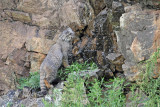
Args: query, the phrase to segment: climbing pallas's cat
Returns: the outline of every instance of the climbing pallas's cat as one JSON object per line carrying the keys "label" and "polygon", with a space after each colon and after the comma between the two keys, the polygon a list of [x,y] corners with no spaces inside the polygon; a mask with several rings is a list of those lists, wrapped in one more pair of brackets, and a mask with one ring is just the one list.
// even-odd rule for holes
{"label": "climbing pallas's cat", "polygon": [[59,37],[56,43],[56,44],[53,45],[50,49],[47,55],[42,63],[40,67],[40,86],[41,90],[38,94],[38,96],[42,96],[48,93],[47,92],[47,91],[50,87],[50,83],[51,83],[56,79],[57,73],[57,72],[59,68],[62,64],[63,62],[64,67],[67,67],[69,65],[68,62],[68,52],[71,47],[72,47],[71,43],[74,37],[75,37],[75,33],[73,32],[71,28],[68,28],[62,32]]}

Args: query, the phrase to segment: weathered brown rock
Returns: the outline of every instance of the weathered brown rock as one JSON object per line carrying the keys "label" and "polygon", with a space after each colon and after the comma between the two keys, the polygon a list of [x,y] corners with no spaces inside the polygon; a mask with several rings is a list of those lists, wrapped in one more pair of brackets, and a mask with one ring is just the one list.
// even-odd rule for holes
{"label": "weathered brown rock", "polygon": [[99,14],[105,7],[106,6],[104,2],[104,0],[89,0],[92,7],[94,11],[95,16]]}
{"label": "weathered brown rock", "polygon": [[4,13],[8,15],[8,16],[13,18],[13,20],[16,20],[27,23],[31,22],[32,20],[29,14],[27,13],[22,12],[18,11],[7,10],[3,11],[6,12]]}
{"label": "weathered brown rock", "polygon": [[140,55],[142,55],[142,50],[141,52],[142,48],[141,44],[138,40],[137,37],[135,37],[130,48],[134,55],[134,56],[137,61],[141,61],[144,60],[144,57]]}
{"label": "weathered brown rock", "polygon": [[102,55],[102,51],[97,51],[97,58],[98,64],[103,66],[104,65],[103,60],[104,59]]}
{"label": "weathered brown rock", "polygon": [[0,80],[0,85],[1,83],[0,88],[0,95],[3,95],[7,93],[10,89],[10,87],[2,80]]}
{"label": "weathered brown rock", "polygon": [[21,49],[23,47],[26,40],[26,38],[28,38],[33,37],[37,35],[37,27],[31,27],[27,25],[23,24],[20,22],[11,22],[11,23],[6,21],[2,22],[1,20],[0,22],[0,35],[1,33],[0,38],[0,54],[5,58],[15,49]]}
{"label": "weathered brown rock", "polygon": [[124,7],[124,9],[126,13],[129,12],[138,11],[142,11],[141,5],[139,4],[135,4],[137,5],[129,6]]}
{"label": "weathered brown rock", "polygon": [[72,50],[73,55],[76,56],[78,53],[79,49],[76,45]]}
{"label": "weathered brown rock", "polygon": [[87,37],[83,37],[82,40],[82,42],[80,48],[81,49],[85,47],[87,45],[88,39]]}
{"label": "weathered brown rock", "polygon": [[47,54],[51,46],[56,43],[56,42],[52,40],[39,38],[35,37],[31,38],[29,38],[26,42],[26,48],[28,51],[42,53],[43,54]]}
{"label": "weathered brown rock", "polygon": [[12,69],[13,71],[12,67],[4,66],[5,67],[1,67],[0,70],[0,74],[1,78],[0,79],[0,83],[1,85],[0,86],[4,88],[1,88],[0,95],[7,93],[8,90],[11,89],[15,89],[16,87],[16,83],[15,85],[16,81],[15,79],[16,79],[14,72],[14,71],[11,72]]}
{"label": "weathered brown rock", "polygon": [[[0,3],[0,10],[3,9],[12,9],[16,7],[16,6],[13,0],[1,0]],[[16,1],[15,0],[15,2],[16,2]]]}
{"label": "weathered brown rock", "polygon": [[13,51],[13,52],[9,54],[5,63],[8,65],[13,64],[18,64],[19,66],[23,66],[24,64],[25,59],[25,55],[27,51],[24,49],[16,49],[14,50]]}
{"label": "weathered brown rock", "polygon": [[123,71],[122,66],[124,64],[124,60],[123,56],[119,53],[111,53],[107,55],[106,58],[110,61],[113,66],[115,66],[115,70],[120,71],[118,72],[122,72]]}
{"label": "weathered brown rock", "polygon": [[95,38],[90,42],[92,43],[91,50],[96,50],[96,42],[97,38]]}
{"label": "weathered brown rock", "polygon": [[0,83],[4,88],[5,89],[1,91],[1,93],[5,93],[10,89],[14,89],[16,84],[15,83],[16,76],[27,76],[29,73],[29,68],[26,68],[25,65],[25,55],[27,50],[26,50],[24,45],[27,39],[35,36],[38,36],[37,31],[38,28],[34,26],[32,26],[26,25],[20,22],[16,22],[0,21],[0,56],[1,56],[0,60],[2,60],[0,65],[0,81],[4,81]]}
{"label": "weathered brown rock", "polygon": [[[27,67],[26,69],[25,62],[25,56],[27,52],[26,49],[17,49],[13,50],[13,52],[9,54],[5,63],[7,66],[8,68],[9,66],[10,70],[9,68],[10,72],[17,74],[15,75],[27,76],[29,74],[28,69]],[[3,65],[2,69],[4,67]]]}
{"label": "weathered brown rock", "polygon": [[30,68],[30,72],[39,72],[40,66],[46,56],[46,55],[38,53],[31,53],[30,60],[31,67]]}
{"label": "weathered brown rock", "polygon": [[72,0],[64,1],[66,0],[60,0],[62,1],[56,0],[53,1],[49,0],[44,1],[42,0],[39,1],[35,0],[31,0],[27,1],[23,0],[17,5],[17,8],[18,10],[26,12],[32,14],[32,20],[34,25],[37,25],[43,28],[52,28],[57,29],[60,27],[69,25],[73,23],[75,23],[78,27],[82,26],[86,26],[89,22],[89,21],[93,19],[94,15],[94,14],[93,10],[88,1],[82,2],[79,0],[78,1]]}
{"label": "weathered brown rock", "polygon": [[49,5],[45,6],[45,5],[49,0],[44,1],[44,2],[41,0],[26,0],[28,1],[24,0],[22,0],[18,3],[17,8],[17,9],[28,13],[39,13],[40,14],[47,10],[47,6]]}

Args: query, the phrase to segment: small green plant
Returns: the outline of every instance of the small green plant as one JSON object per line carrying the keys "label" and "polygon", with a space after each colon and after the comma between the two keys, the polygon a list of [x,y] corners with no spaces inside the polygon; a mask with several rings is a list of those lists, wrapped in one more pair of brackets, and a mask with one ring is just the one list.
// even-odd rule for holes
{"label": "small green plant", "polygon": [[52,105],[55,105],[51,102],[46,101],[43,97],[42,101],[44,105],[44,107],[55,107]]}
{"label": "small green plant", "polygon": [[23,77],[19,79],[18,80],[18,84],[19,84],[17,88],[22,89],[23,89],[24,86],[30,87],[34,89],[36,89],[40,87],[39,84],[40,79],[40,75],[39,72],[30,72],[30,76],[28,77]]}
{"label": "small green plant", "polygon": [[[138,81],[137,80],[137,85],[132,86],[131,89],[133,95],[137,95],[131,98],[133,102],[136,102],[133,105],[136,107],[138,104],[143,103],[144,105],[144,107],[159,107],[160,105],[160,77],[156,78],[156,79],[152,77],[154,77],[154,73],[152,72],[159,72],[157,68],[157,60],[160,56],[160,49],[157,49],[157,52],[154,52],[153,54],[147,61],[143,62],[145,66],[145,72],[143,72],[142,79]],[[140,94],[135,93],[135,89],[136,91],[137,89],[142,91],[146,96],[147,97],[146,100],[141,101],[143,102],[137,102],[140,100],[137,98],[141,98]]]}
{"label": "small green plant", "polygon": [[110,85],[105,85],[106,89],[107,87],[108,89],[106,92],[105,96],[106,98],[105,103],[106,101],[106,106],[109,107],[121,107],[125,106],[125,101],[126,99],[123,93],[124,85],[123,87],[124,79],[114,78],[115,79],[108,81],[113,83]]}
{"label": "small green plant", "polygon": [[85,79],[84,79],[77,73],[72,73],[74,72],[78,72],[86,70],[93,70],[97,68],[96,64],[95,63],[91,63],[87,64],[87,62],[83,63],[84,64],[80,64],[76,62],[74,63],[70,66],[65,69],[65,73],[63,74],[68,75],[66,79],[64,91],[63,89],[62,99],[62,103],[61,106],[64,107],[82,107],[87,106],[89,102],[86,94],[86,90],[84,85],[85,81]]}
{"label": "small green plant", "polygon": [[21,106],[21,107],[25,107],[22,103]]}
{"label": "small green plant", "polygon": [[140,81],[139,84],[140,89],[147,95],[148,99],[148,100],[144,102],[144,105],[147,107],[156,107],[160,106],[160,77],[159,77],[156,79],[152,78],[154,77],[154,73],[152,72],[159,72],[157,66],[157,60],[160,56],[160,50],[158,47],[157,52],[154,52],[152,56],[146,61],[146,71],[143,76],[143,81]]}
{"label": "small green plant", "polygon": [[[125,101],[126,99],[123,93],[123,87],[124,89],[123,82],[124,84],[124,79],[114,78],[114,79],[107,82],[104,82],[103,78],[101,81],[100,81],[96,79],[91,83],[91,87],[89,87],[88,100],[89,98],[90,104],[87,106],[92,107],[121,107],[125,106]],[[103,88],[107,89],[104,93],[102,90],[104,89]],[[102,84],[107,84],[102,88],[101,88],[102,86]]]}
{"label": "small green plant", "polygon": [[43,98],[42,101],[45,107],[61,107],[61,101],[60,103],[62,96],[62,89],[53,88],[55,89],[52,90],[52,94],[49,95],[49,98],[50,96],[52,100],[50,101],[48,101]]}
{"label": "small green plant", "polygon": [[84,80],[78,76],[73,74],[70,74],[68,77],[66,82],[65,83],[65,87],[63,91],[64,91],[62,97],[62,107],[83,107],[85,100],[84,102],[85,98],[85,93]]}
{"label": "small green plant", "polygon": [[12,102],[8,102],[7,107],[11,107],[12,106]]}
{"label": "small green plant", "polygon": [[[63,91],[62,98],[62,102],[61,107],[123,107],[125,104],[125,97],[123,94],[123,88],[124,88],[123,84],[124,80],[122,79],[116,79],[108,81],[114,83],[110,85],[105,85],[106,88],[110,88],[104,93],[102,91],[102,84],[104,83],[104,79],[103,78],[100,82],[99,80],[95,78],[94,80],[86,82],[84,78],[80,77],[79,73],[72,73],[74,72],[78,72],[86,70],[95,69],[98,67],[93,64],[85,64],[87,63],[82,64],[74,63],[74,64],[64,70],[68,73],[65,74],[69,74],[67,78],[66,77],[65,87]],[[89,90],[87,94],[86,93],[85,85],[83,84],[88,84],[88,90]],[[86,76],[88,77],[87,74]]]}
{"label": "small green plant", "polygon": [[90,92],[88,94],[88,98],[90,102],[89,106],[93,107],[92,106],[98,107],[96,106],[105,106],[105,103],[103,98],[102,97],[103,93],[102,95],[102,90],[101,86],[103,82],[103,78],[101,82],[99,80],[95,79],[94,80],[91,84],[93,86],[89,87]]}
{"label": "small green plant", "polygon": [[67,77],[69,73],[77,72],[85,70],[93,70],[97,68],[97,65],[96,64],[92,62],[88,64],[87,62],[86,62],[82,64],[78,63],[79,62],[74,62],[73,64],[66,68],[64,69],[66,70],[60,69],[58,72],[58,76],[62,79],[60,80],[65,80]]}

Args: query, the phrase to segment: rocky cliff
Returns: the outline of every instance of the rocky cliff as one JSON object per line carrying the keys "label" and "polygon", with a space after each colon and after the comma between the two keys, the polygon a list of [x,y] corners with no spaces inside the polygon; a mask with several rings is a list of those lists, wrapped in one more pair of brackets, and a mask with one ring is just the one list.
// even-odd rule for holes
{"label": "rocky cliff", "polygon": [[[124,73],[129,80],[134,81],[139,77],[139,69],[136,65],[140,62],[148,59],[151,54],[159,47],[159,35],[160,11],[158,10],[160,7],[160,3],[156,0],[1,0],[0,3],[0,95],[4,94],[10,89],[16,88],[16,82],[15,78],[19,78],[21,76],[27,76],[31,72],[39,71],[39,68],[49,49],[56,41],[57,37],[66,25],[70,27],[76,32],[78,39],[74,40],[72,52],[70,54],[70,63],[73,61],[77,61],[81,62],[88,61],[92,61],[96,62],[99,67],[103,70],[106,77],[115,75],[118,73]],[[159,76],[160,72],[155,72],[155,77]]]}

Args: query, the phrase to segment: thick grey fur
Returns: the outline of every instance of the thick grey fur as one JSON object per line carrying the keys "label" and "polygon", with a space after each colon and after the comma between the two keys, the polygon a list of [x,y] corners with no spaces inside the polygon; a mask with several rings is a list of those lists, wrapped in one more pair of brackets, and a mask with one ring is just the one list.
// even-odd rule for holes
{"label": "thick grey fur", "polygon": [[72,47],[71,43],[74,37],[75,37],[75,33],[73,32],[71,28],[67,28],[67,29],[63,31],[60,35],[58,40],[57,40],[56,44],[53,45],[50,49],[47,55],[42,63],[40,67],[40,82],[41,94],[46,94],[47,90],[47,88],[44,82],[44,78],[45,79],[50,83],[51,83],[56,79],[57,73],[57,72],[59,68],[62,64],[63,62],[64,67],[67,67],[69,65],[68,62],[68,52],[71,47]]}

